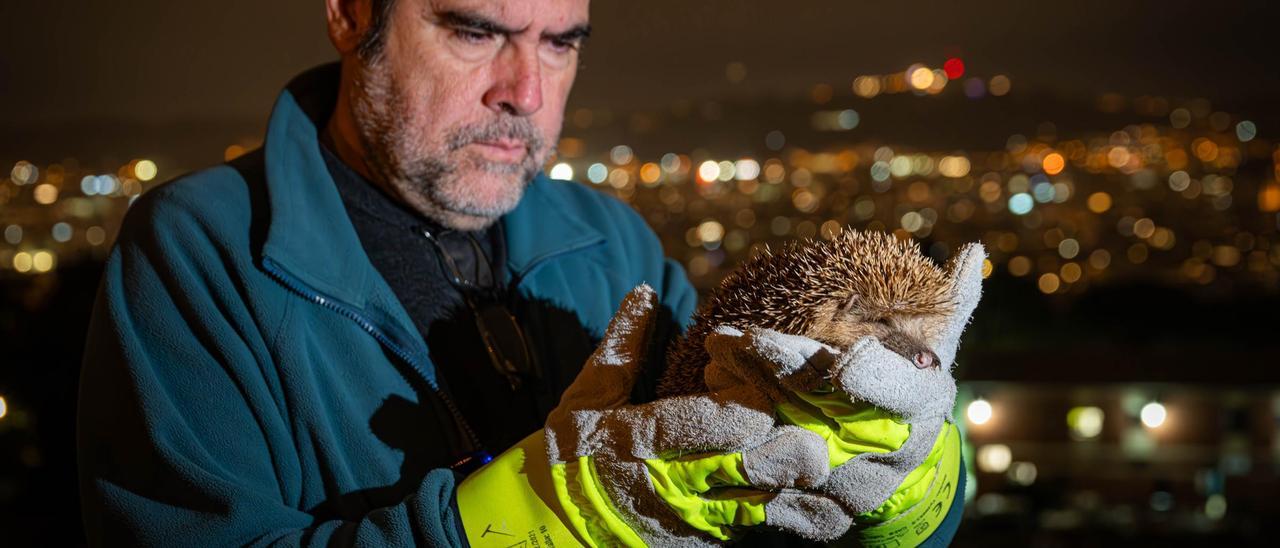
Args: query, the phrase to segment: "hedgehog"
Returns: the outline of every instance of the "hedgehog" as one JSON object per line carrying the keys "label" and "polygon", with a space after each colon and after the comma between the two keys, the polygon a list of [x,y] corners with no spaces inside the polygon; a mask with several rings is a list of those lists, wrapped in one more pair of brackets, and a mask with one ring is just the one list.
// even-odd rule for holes
{"label": "hedgehog", "polygon": [[957,307],[948,274],[920,252],[917,245],[886,233],[844,229],[829,240],[810,240],[789,243],[775,252],[766,248],[727,276],[704,305],[699,308],[686,335],[674,342],[667,353],[667,368],[658,382],[658,396],[667,397],[707,391],[703,373],[711,359],[703,343],[714,328],[728,326],[743,330],[752,327],[768,328],[785,333],[809,337],[843,351],[864,337],[874,336],[887,348],[901,355],[919,368],[940,367],[938,355],[923,341],[935,340]]}

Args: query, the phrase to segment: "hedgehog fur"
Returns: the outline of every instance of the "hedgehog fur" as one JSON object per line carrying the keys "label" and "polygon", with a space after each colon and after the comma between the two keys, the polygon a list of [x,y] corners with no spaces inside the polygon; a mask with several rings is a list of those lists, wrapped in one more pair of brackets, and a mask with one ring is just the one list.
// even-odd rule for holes
{"label": "hedgehog fur", "polygon": [[845,229],[828,240],[793,241],[775,252],[766,248],[728,275],[696,314],[692,325],[684,337],[676,341],[667,353],[667,368],[658,385],[658,396],[666,397],[707,391],[703,373],[710,359],[703,344],[709,332],[720,326],[767,328],[794,335],[804,335],[843,350],[862,337],[874,336],[904,356],[917,351],[920,342],[934,339],[956,307],[951,291],[953,281],[944,270],[922,254],[917,245],[886,233]]}

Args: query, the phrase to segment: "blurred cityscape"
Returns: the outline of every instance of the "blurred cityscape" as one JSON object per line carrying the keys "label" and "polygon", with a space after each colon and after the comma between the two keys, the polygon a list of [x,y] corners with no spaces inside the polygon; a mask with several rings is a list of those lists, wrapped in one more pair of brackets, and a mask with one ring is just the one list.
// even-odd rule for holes
{"label": "blurred cityscape", "polygon": [[[958,544],[1014,545],[1262,543],[1268,520],[1280,514],[1280,338],[1275,337],[1280,300],[1280,150],[1274,115],[1221,108],[1209,99],[1120,95],[1064,96],[1023,88],[1013,74],[974,74],[960,57],[812,87],[807,96],[686,101],[646,110],[571,108],[550,175],[617,195],[641,212],[701,290],[710,291],[725,273],[759,248],[799,238],[825,238],[845,226],[890,232],[913,241],[940,263],[964,242],[982,241],[989,252],[986,294],[963,346],[957,373],[964,389],[956,416],[965,424],[975,478]],[[255,136],[197,152],[150,143],[130,159],[0,158],[8,174],[0,184],[0,274],[4,367],[0,367],[0,509],[0,528],[23,544],[78,544],[72,410],[81,343],[102,260],[132,199],[156,185],[196,168],[217,153],[229,160],[259,145]],[[748,65],[727,63],[724,78],[744,79]]]}

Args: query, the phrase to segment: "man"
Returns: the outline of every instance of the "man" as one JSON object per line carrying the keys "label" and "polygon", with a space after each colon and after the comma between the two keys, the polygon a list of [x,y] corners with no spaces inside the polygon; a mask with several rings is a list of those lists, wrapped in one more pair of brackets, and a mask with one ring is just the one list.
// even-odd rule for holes
{"label": "man", "polygon": [[[770,402],[747,382],[701,398],[630,405],[651,399],[654,374],[640,363],[690,317],[696,296],[679,266],[663,257],[658,240],[629,207],[581,186],[548,180],[538,172],[553,150],[588,27],[587,0],[326,0],[329,35],[342,63],[310,71],[291,82],[274,107],[263,148],[226,165],[183,177],[146,193],[130,210],[108,262],[88,340],[81,386],[79,446],[86,527],[92,544],[547,544],[705,544],[766,527],[818,539],[841,534],[853,521],[844,508],[798,489],[819,484],[827,473],[825,447],[808,432],[773,427]],[[708,504],[692,475],[731,477],[750,493]],[[670,460],[667,452],[711,452],[719,461]]]}

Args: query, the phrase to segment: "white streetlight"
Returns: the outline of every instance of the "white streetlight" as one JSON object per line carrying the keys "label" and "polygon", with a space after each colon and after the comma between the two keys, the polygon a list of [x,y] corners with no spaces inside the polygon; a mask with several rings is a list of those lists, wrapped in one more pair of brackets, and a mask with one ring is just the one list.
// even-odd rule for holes
{"label": "white streetlight", "polygon": [[993,409],[989,402],[981,398],[972,402],[967,406],[966,415],[971,424],[980,425],[987,423],[993,416]]}
{"label": "white streetlight", "polygon": [[1167,411],[1164,405],[1157,402],[1149,402],[1141,408],[1140,414],[1140,418],[1145,427],[1154,429],[1163,425],[1167,417]]}

